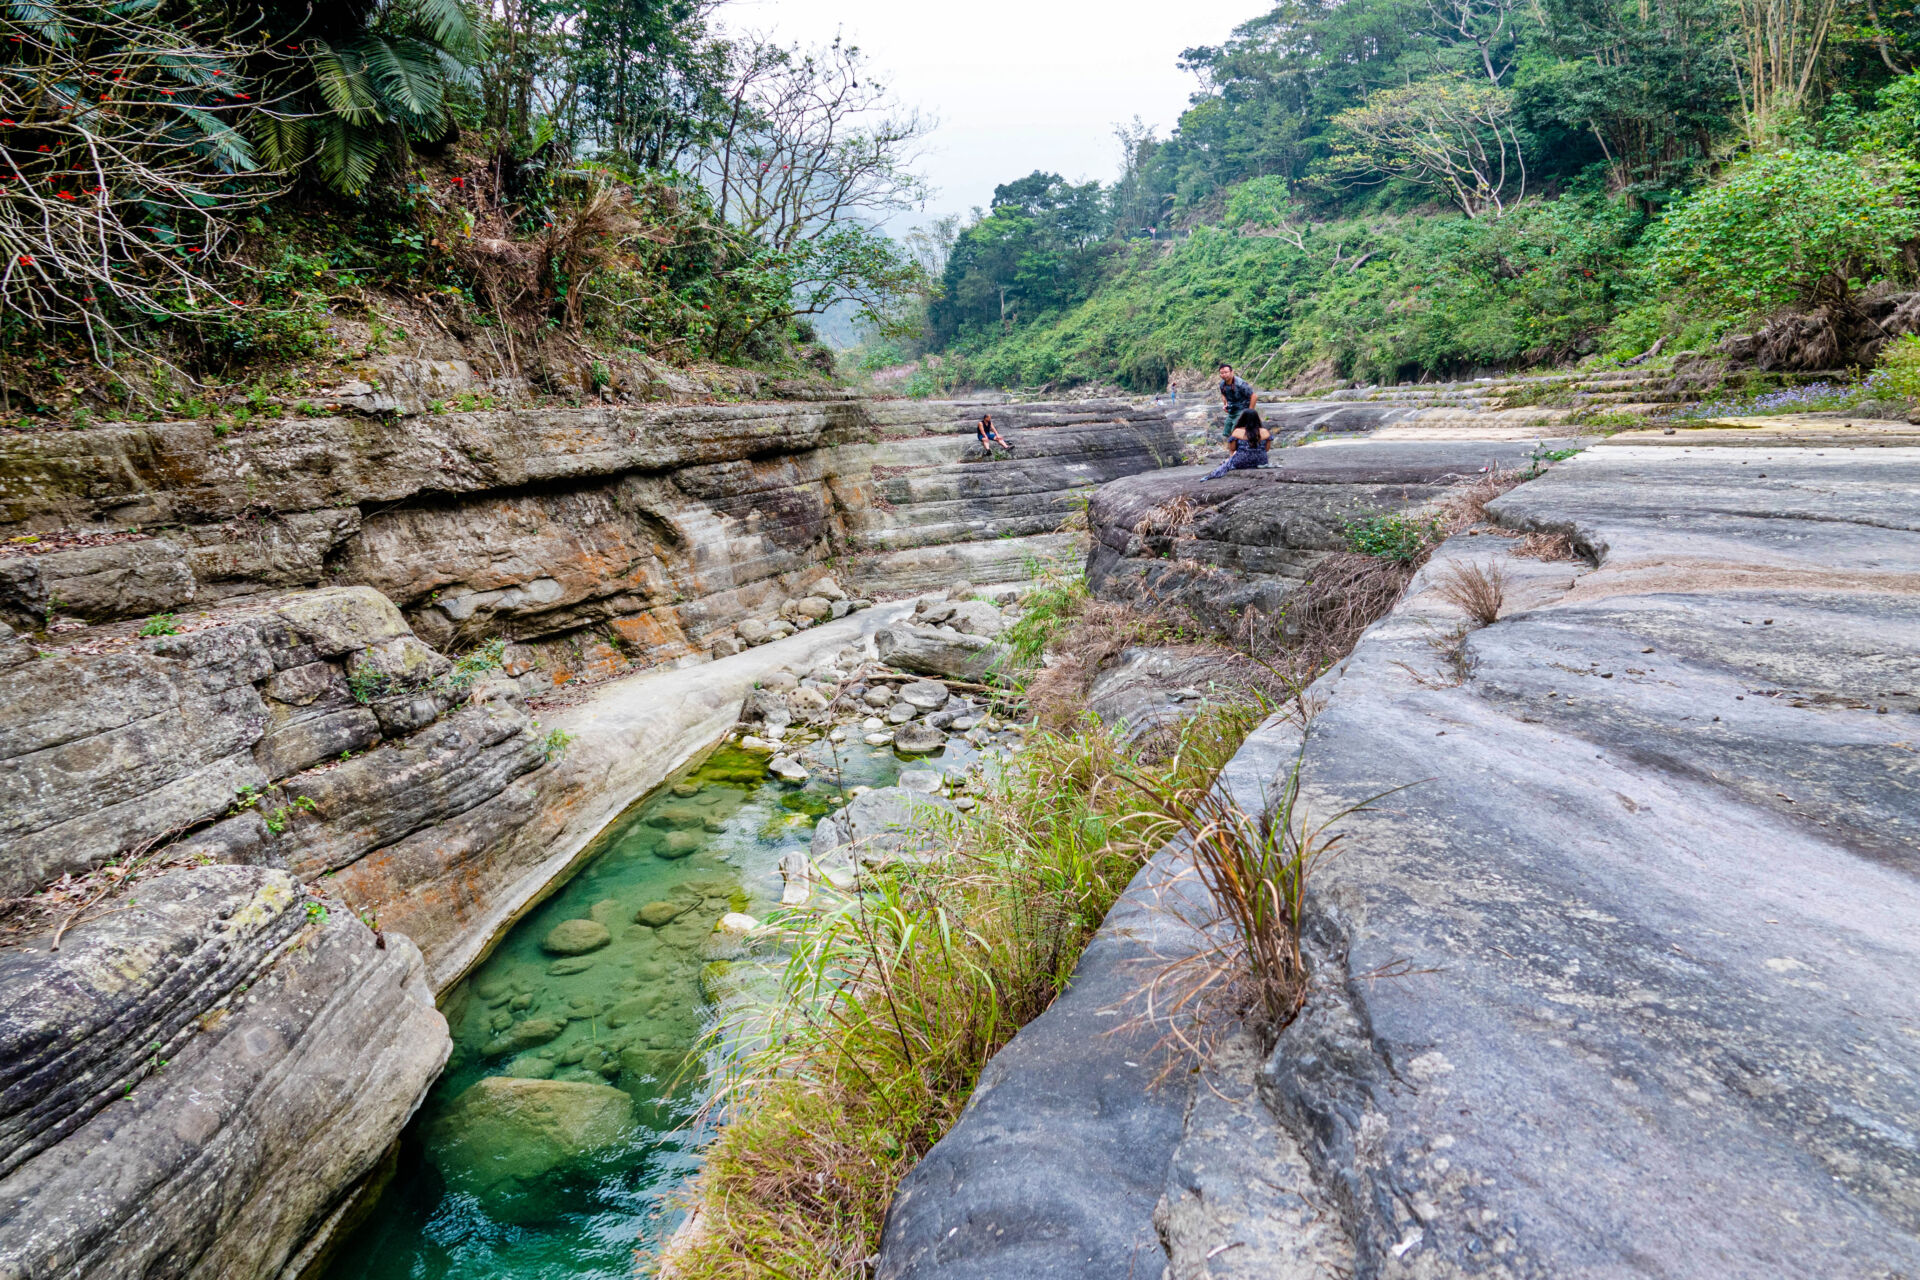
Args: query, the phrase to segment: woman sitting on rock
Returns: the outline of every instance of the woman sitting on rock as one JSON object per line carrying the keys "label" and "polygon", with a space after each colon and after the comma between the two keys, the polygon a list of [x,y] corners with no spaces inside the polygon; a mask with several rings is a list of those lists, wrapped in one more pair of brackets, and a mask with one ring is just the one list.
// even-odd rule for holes
{"label": "woman sitting on rock", "polygon": [[1272,433],[1265,427],[1257,412],[1248,409],[1239,416],[1229,438],[1230,453],[1228,459],[1203,479],[1212,480],[1234,470],[1264,467],[1269,463],[1268,449]]}

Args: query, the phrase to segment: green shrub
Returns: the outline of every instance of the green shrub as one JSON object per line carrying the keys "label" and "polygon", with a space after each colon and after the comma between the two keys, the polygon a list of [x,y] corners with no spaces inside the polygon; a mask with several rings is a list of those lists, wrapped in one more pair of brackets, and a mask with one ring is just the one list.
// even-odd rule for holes
{"label": "green shrub", "polygon": [[145,638],[151,638],[175,635],[181,633],[175,613],[168,612],[155,615],[146,620],[139,629],[138,636]]}
{"label": "green shrub", "polygon": [[1920,402],[1920,335],[1903,335],[1888,343],[1882,352],[1871,380],[1876,394],[1888,394]]}
{"label": "green shrub", "polygon": [[1784,305],[1839,297],[1897,269],[1903,246],[1920,234],[1920,186],[1914,165],[1905,159],[1800,149],[1747,157],[1735,165],[1724,180],[1675,205],[1647,237],[1645,289],[1656,295],[1689,298],[1731,316],[1756,317]]}

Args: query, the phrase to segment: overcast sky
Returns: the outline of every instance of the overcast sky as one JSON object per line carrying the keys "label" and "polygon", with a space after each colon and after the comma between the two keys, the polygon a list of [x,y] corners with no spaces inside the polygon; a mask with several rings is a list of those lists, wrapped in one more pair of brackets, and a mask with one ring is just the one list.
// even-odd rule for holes
{"label": "overcast sky", "polygon": [[994,186],[1041,168],[1072,180],[1115,178],[1121,159],[1112,128],[1136,115],[1166,135],[1197,83],[1174,64],[1182,48],[1223,42],[1234,26],[1270,8],[1259,0],[971,0],[946,5],[888,0],[729,0],[717,16],[728,30],[769,32],[784,40],[821,45],[840,32],[863,50],[899,99],[939,118],[923,169],[937,189],[926,215],[907,215],[890,224],[896,233],[929,217],[988,205]]}

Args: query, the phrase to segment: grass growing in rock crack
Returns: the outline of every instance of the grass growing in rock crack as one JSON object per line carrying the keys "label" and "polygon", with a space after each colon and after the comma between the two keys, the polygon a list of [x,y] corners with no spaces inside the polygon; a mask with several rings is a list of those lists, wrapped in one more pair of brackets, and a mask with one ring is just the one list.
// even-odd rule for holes
{"label": "grass growing in rock crack", "polygon": [[1505,572],[1497,562],[1473,563],[1455,563],[1447,565],[1441,572],[1437,590],[1441,597],[1461,608],[1476,625],[1488,626],[1497,620],[1504,603],[1506,580]]}
{"label": "grass growing in rock crack", "polygon": [[781,1001],[752,1007],[724,1035],[738,1046],[719,1091],[729,1120],[714,1142],[695,1192],[699,1219],[665,1267],[676,1280],[865,1276],[887,1206],[901,1178],[954,1123],[988,1058],[1055,999],[1111,904],[1149,854],[1174,832],[1175,818],[1141,803],[1142,785],[1182,795],[1205,790],[1262,712],[1253,706],[1221,708],[1192,722],[1172,755],[1145,765],[1109,732],[1091,725],[1067,734],[1041,732],[974,813],[954,822],[943,853],[924,864],[899,866],[827,910],[797,910],[776,921],[791,933]]}

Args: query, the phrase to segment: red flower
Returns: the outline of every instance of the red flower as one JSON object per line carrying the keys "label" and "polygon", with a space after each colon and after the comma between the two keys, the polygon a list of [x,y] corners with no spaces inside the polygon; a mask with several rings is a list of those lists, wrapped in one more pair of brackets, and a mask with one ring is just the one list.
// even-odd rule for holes
{"label": "red flower", "polygon": [[9,118],[7,119],[0,119],[0,125],[14,125],[18,122]]}
{"label": "red flower", "polygon": [[176,90],[168,88],[161,88],[162,93],[170,96],[175,94]]}
{"label": "red flower", "polygon": [[50,152],[50,145],[42,144],[37,148],[39,152]]}
{"label": "red flower", "polygon": [[34,262],[34,258],[29,255],[21,255],[18,259],[19,263],[24,264],[31,264]]}
{"label": "red flower", "polygon": [[242,301],[237,299],[229,300],[231,304],[236,307],[240,307],[244,305]]}
{"label": "red flower", "polygon": [[250,95],[242,93],[236,93],[234,97],[241,100],[250,100]]}
{"label": "red flower", "polygon": [[196,253],[201,252],[201,248],[197,246],[190,246],[188,249],[189,252]]}
{"label": "red flower", "polygon": [[60,191],[56,193],[57,197],[66,200],[72,200],[75,198],[70,192],[64,191]]}

